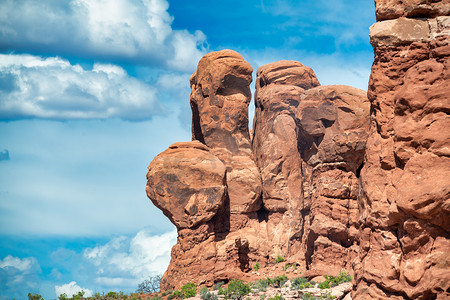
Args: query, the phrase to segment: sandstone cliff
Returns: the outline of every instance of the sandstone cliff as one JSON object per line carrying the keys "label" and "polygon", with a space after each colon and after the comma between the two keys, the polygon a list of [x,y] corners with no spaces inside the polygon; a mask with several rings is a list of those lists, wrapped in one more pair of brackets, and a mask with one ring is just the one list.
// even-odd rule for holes
{"label": "sandstone cliff", "polygon": [[[368,92],[347,86],[321,86],[312,69],[296,61],[281,61],[262,66],[257,70],[253,131],[248,130],[248,114],[252,68],[237,52],[226,50],[206,54],[191,77],[192,141],[172,145],[151,162],[147,176],[147,195],[178,229],[178,240],[172,251],[172,260],[162,280],[162,289],[177,288],[190,281],[208,286],[235,278],[250,280],[284,273],[283,266],[296,263],[296,272],[310,277],[325,274],[335,275],[343,269],[354,275],[353,299],[444,299],[450,297],[450,151],[450,70],[450,0],[376,0],[377,23],[371,27],[370,39],[375,55]],[[273,262],[280,255],[287,261],[278,265]],[[251,269],[257,262],[262,267],[256,272]]]}
{"label": "sandstone cliff", "polygon": [[371,115],[372,119],[364,165],[361,172],[360,215],[360,263],[355,264],[357,291],[353,296],[358,299],[450,299],[450,243],[449,239],[450,223],[450,87],[450,1],[396,1],[376,0],[377,23],[372,25],[370,37],[375,53],[368,93],[372,109]]}

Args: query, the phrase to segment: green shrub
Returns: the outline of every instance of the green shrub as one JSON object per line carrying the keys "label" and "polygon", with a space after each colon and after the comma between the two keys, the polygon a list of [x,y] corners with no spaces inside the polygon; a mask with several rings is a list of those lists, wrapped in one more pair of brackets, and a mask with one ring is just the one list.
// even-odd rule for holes
{"label": "green shrub", "polygon": [[167,290],[162,293],[162,295],[163,297],[173,293],[173,290],[169,289],[171,290]]}
{"label": "green shrub", "polygon": [[64,294],[60,294],[58,297],[59,300],[67,300],[68,298],[67,299],[67,294],[63,293]]}
{"label": "green shrub", "polygon": [[226,283],[222,281],[219,282],[215,283],[213,287],[213,290],[217,290]]}
{"label": "green shrub", "polygon": [[288,280],[287,276],[284,274],[279,276],[278,276],[270,280],[271,285],[274,287],[282,287]]}
{"label": "green shrub", "polygon": [[235,299],[239,300],[243,299],[243,297],[251,292],[251,289],[249,285],[244,283],[242,280],[235,279],[229,282],[227,289],[224,290],[224,294],[226,299]]}
{"label": "green shrub", "polygon": [[259,280],[255,282],[252,284],[252,288],[255,289],[260,292],[264,292],[267,291],[267,287],[269,286],[270,280],[271,279],[259,279]]}
{"label": "green shrub", "polygon": [[342,283],[346,282],[350,282],[352,279],[352,277],[348,274],[344,272],[339,272],[341,273],[337,276],[332,276],[324,275],[326,281],[319,283],[319,288],[324,289],[325,289],[336,286]]}
{"label": "green shrub", "polygon": [[[131,300],[142,300],[139,294],[137,293],[131,293],[128,299]],[[152,300],[162,300],[162,298],[158,296],[150,298]]]}
{"label": "green shrub", "polygon": [[265,300],[266,296],[265,294],[261,294],[260,296],[260,300]]}
{"label": "green shrub", "polygon": [[217,300],[218,298],[218,296],[217,295],[212,293],[205,287],[203,287],[200,291],[200,298],[204,300]]}
{"label": "green shrub", "polygon": [[108,298],[118,299],[119,298],[119,294],[117,292],[113,292],[111,291],[107,293],[106,296]]}
{"label": "green shrub", "polygon": [[181,291],[183,298],[188,298],[195,297],[197,292],[197,285],[194,283],[190,282],[181,287]]}
{"label": "green shrub", "polygon": [[317,297],[313,297],[311,294],[307,293],[306,293],[302,295],[301,298],[303,300],[311,300]]}
{"label": "green shrub", "polygon": [[171,294],[167,296],[167,300],[171,300],[175,298],[176,297],[172,294]]}
{"label": "green shrub", "polygon": [[267,300],[284,300],[285,298],[278,294],[277,294],[273,297],[271,297]]}
{"label": "green shrub", "polygon": [[275,260],[276,265],[277,264],[281,262],[284,262],[285,260],[283,256],[280,255],[279,254]]}
{"label": "green shrub", "polygon": [[254,266],[254,268],[253,266],[254,271],[258,271],[260,267],[260,264],[257,262]]}
{"label": "green shrub", "polygon": [[44,300],[42,296],[38,294],[34,294],[28,293],[28,299],[31,300]]}
{"label": "green shrub", "polygon": [[324,282],[320,282],[318,286],[320,289],[326,289],[330,288],[330,286],[329,281],[325,280]]}
{"label": "green shrub", "polygon": [[73,300],[81,300],[83,297],[85,293],[84,290],[79,291],[77,294],[75,294],[72,296]]}
{"label": "green shrub", "polygon": [[315,283],[316,282],[308,282],[307,278],[306,278],[303,276],[299,278],[298,277],[293,279],[291,282],[291,289],[299,290],[301,289],[314,287]]}
{"label": "green shrub", "polygon": [[183,299],[183,293],[180,291],[177,290],[175,291],[166,298],[169,300],[176,298]]}

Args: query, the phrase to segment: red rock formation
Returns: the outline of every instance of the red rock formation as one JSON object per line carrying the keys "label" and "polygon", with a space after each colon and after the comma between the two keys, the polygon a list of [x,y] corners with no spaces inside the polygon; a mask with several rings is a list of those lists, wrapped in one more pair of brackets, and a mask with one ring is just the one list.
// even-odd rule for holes
{"label": "red rock formation", "polygon": [[300,166],[301,161],[298,149],[298,128],[296,118],[296,109],[300,102],[300,97],[305,90],[320,85],[312,69],[294,61],[280,61],[265,65],[258,69],[256,82],[254,127],[253,150],[262,178],[263,185],[264,207],[269,211],[292,211],[300,211],[303,207],[303,197],[300,183],[302,179]]}
{"label": "red rock formation", "polygon": [[294,257],[300,261],[304,261],[304,251],[302,245],[302,236],[304,232],[304,219],[300,212],[304,209],[301,168],[301,158],[298,149],[298,127],[295,112],[303,92],[307,89],[320,85],[312,69],[294,61],[280,61],[263,66],[258,69],[256,83],[253,151],[262,178],[263,192],[263,208],[267,225],[267,238],[272,241],[273,249],[272,256]]}
{"label": "red rock formation", "polygon": [[[353,294],[354,299],[450,299],[450,242],[449,238],[450,222],[450,122],[449,114],[450,110],[450,20],[448,16],[450,8],[449,1],[388,1],[376,0],[377,20],[392,19],[374,24],[371,28],[371,40],[375,53],[368,93],[372,108],[372,122],[366,151],[365,164],[361,172],[360,217],[360,262],[355,265],[357,285]],[[418,17],[406,19],[401,16]]]}
{"label": "red rock formation", "polygon": [[363,156],[368,123],[368,101],[363,91],[345,86],[321,87],[312,70],[298,62],[283,61],[263,66],[258,70],[255,100],[256,110],[252,146],[250,142],[248,126],[248,106],[250,98],[251,67],[235,51],[226,50],[208,54],[200,60],[198,68],[191,78],[191,105],[193,113],[193,142],[175,144],[152,160],[147,177],[147,194],[154,204],[164,212],[178,229],[178,240],[172,251],[172,260],[162,282],[162,289],[177,288],[189,281],[209,285],[215,282],[235,278],[249,279],[258,275],[251,272],[252,266],[259,262],[263,276],[278,275],[282,272],[282,266],[274,267],[274,259],[280,255],[289,261],[298,263],[299,269],[315,275],[334,274],[344,268],[351,271],[350,264],[358,249],[356,201],[358,182],[356,175]]}
{"label": "red rock formation", "polygon": [[306,252],[305,256],[308,268],[317,271],[322,274],[337,274],[341,269],[352,273],[352,262],[356,257],[359,250],[358,241],[358,210],[357,199],[359,183],[358,177],[359,169],[362,164],[369,125],[369,103],[364,91],[352,87],[336,85],[332,86],[321,86],[308,90],[302,94],[296,114],[299,122],[299,148],[303,162],[302,168],[305,197],[306,240],[305,245]]}
{"label": "red rock formation", "polygon": [[197,71],[192,75],[190,80],[192,89],[190,101],[193,114],[192,123],[192,132],[193,140],[198,140],[211,148],[213,153],[227,165],[227,182],[231,213],[236,214],[254,212],[260,208],[261,204],[260,198],[261,186],[260,177],[256,165],[252,159],[251,146],[248,127],[248,107],[251,97],[249,85],[252,80],[251,74],[253,69],[237,52],[229,50],[209,53],[200,60]]}
{"label": "red rock formation", "polygon": [[252,156],[248,125],[248,106],[251,96],[249,86],[251,79],[252,67],[237,53],[231,50],[209,53],[201,59],[197,70],[191,78],[191,105],[193,113],[192,131],[194,142],[175,144],[155,158],[150,165],[147,177],[147,194],[154,204],[164,212],[178,229],[178,240],[172,251],[172,260],[162,280],[162,289],[166,289],[179,287],[189,281],[210,285],[218,281],[240,277],[251,269],[249,263],[251,255],[260,259],[261,253],[267,253],[269,245],[261,245],[265,241],[256,239],[259,229],[254,226],[247,226],[248,223],[258,223],[257,211],[261,205],[261,182],[259,173]]}
{"label": "red rock formation", "polygon": [[[282,255],[290,262],[298,262],[300,271],[311,276],[336,273],[343,269],[355,273],[353,299],[450,299],[450,130],[450,91],[450,4],[448,0],[375,0],[378,23],[372,25],[370,38],[375,54],[368,94],[371,116],[369,125],[369,103],[363,91],[345,86],[321,86],[311,69],[297,62],[281,61],[263,66],[257,71],[255,102],[256,106],[252,141],[248,129],[248,109],[252,68],[238,53],[228,50],[211,53],[203,57],[191,79],[192,132],[194,141],[175,144],[152,160],[147,177],[147,195],[178,228],[178,240],[172,251],[172,260],[162,282],[162,289],[177,288],[189,281],[207,285],[234,278],[251,279],[258,275],[269,276],[282,272],[273,263],[275,257]],[[260,274],[251,273],[251,268],[257,261],[261,266]]]}
{"label": "red rock formation", "polygon": [[400,18],[401,17],[419,18],[424,17],[430,17],[445,16],[450,14],[450,0],[375,0],[376,12],[377,21]]}

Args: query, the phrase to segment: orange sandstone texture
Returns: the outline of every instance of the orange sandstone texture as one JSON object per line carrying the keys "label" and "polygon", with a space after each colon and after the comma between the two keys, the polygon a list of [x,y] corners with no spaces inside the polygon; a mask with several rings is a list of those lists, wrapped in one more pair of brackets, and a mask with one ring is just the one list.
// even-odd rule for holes
{"label": "orange sandstone texture", "polygon": [[[274,268],[275,257],[281,255],[289,262],[299,264],[298,271],[305,271],[311,275],[335,274],[344,269],[352,273],[352,262],[359,251],[357,202],[359,169],[362,164],[368,129],[369,103],[363,91],[348,86],[321,86],[311,68],[294,61],[281,61],[263,66],[258,70],[256,82],[254,131],[250,137],[248,126],[248,107],[250,100],[251,67],[236,51],[224,50],[207,54],[200,60],[197,71],[191,76],[192,142],[174,144],[151,162],[147,176],[147,195],[178,228],[178,240],[172,251],[172,259],[162,281],[162,289],[177,288],[190,281],[210,286],[216,282],[236,278],[251,280],[261,276],[280,275],[282,267]],[[259,273],[253,272],[252,268],[258,262],[261,266]]]}
{"label": "orange sandstone texture", "polygon": [[356,285],[352,299],[450,299],[450,293],[450,119],[450,31],[450,1],[397,1],[375,0],[378,22],[371,27],[370,39],[375,53],[368,93],[371,104],[371,124],[364,165],[361,174],[361,190],[359,198],[360,238],[359,262],[355,263]]}

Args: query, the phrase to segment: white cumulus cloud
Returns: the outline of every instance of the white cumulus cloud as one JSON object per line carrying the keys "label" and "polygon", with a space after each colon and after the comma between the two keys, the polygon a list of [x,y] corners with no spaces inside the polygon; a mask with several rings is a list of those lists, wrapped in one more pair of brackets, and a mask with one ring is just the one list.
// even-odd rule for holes
{"label": "white cumulus cloud", "polygon": [[20,259],[21,258],[10,256],[12,255],[8,255],[2,260],[0,260],[0,267],[1,269],[14,268],[20,271],[25,273],[29,272],[38,265],[36,259],[32,257]]}
{"label": "white cumulus cloud", "polygon": [[61,120],[68,119],[80,119],[117,117],[126,120],[141,120],[150,119],[153,115],[163,113],[165,108],[156,100],[157,89],[131,76],[120,66],[108,64],[94,64],[92,70],[85,70],[79,65],[73,65],[67,60],[57,57],[44,58],[36,56],[28,55],[0,54],[0,119],[40,118]]}
{"label": "white cumulus cloud", "polygon": [[144,0],[140,1],[128,0],[72,0],[68,1],[48,0],[5,0],[0,2],[0,50],[16,50],[48,53],[48,51],[62,55],[75,55],[84,57],[108,59],[169,67],[176,70],[191,71],[204,52],[203,45],[206,39],[205,35],[199,31],[192,33],[185,30],[173,30],[171,26],[173,18],[167,11],[169,5],[166,0]]}
{"label": "white cumulus cloud", "polygon": [[77,285],[76,281],[69,282],[71,283],[61,285],[61,286],[56,285],[55,288],[55,292],[57,297],[62,294],[65,294],[70,298],[74,295],[78,294],[78,292],[82,291],[86,292],[84,294],[85,297],[91,297],[93,294],[92,290],[80,287],[81,286]]}
{"label": "white cumulus cloud", "polygon": [[86,249],[84,252],[84,258],[86,259],[96,267],[97,272],[95,281],[102,286],[124,286],[135,286],[149,276],[163,273],[169,264],[171,248],[175,244],[177,236],[176,230],[159,235],[153,235],[147,230],[141,230],[133,238],[121,237],[115,238],[104,245]]}

